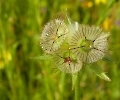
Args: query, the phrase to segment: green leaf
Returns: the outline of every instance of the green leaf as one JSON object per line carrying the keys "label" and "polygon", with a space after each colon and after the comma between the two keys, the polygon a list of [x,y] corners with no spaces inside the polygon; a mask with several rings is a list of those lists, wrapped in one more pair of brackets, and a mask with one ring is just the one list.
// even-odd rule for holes
{"label": "green leaf", "polygon": [[89,64],[89,69],[93,71],[96,75],[103,79],[107,81],[111,81],[111,80],[105,73],[105,71],[104,73],[100,66],[95,63],[92,64]]}
{"label": "green leaf", "polygon": [[42,55],[34,57],[28,57],[31,59],[36,59],[43,60],[52,59],[53,58],[52,55],[48,55],[44,54],[45,55]]}
{"label": "green leaf", "polygon": [[108,55],[106,55],[102,60],[109,63],[114,62],[115,62],[115,59],[114,59]]}

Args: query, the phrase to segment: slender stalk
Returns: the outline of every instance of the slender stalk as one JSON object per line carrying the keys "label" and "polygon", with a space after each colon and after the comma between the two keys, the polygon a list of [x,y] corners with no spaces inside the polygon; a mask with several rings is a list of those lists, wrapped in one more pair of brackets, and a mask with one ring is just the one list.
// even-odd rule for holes
{"label": "slender stalk", "polygon": [[64,92],[65,84],[65,80],[66,74],[64,73],[62,73],[61,76],[59,90],[60,88],[60,95],[61,93],[60,97],[61,95],[60,100],[64,100]]}
{"label": "slender stalk", "polygon": [[81,100],[80,95],[80,78],[78,73],[77,72],[77,77],[75,87],[75,100]]}

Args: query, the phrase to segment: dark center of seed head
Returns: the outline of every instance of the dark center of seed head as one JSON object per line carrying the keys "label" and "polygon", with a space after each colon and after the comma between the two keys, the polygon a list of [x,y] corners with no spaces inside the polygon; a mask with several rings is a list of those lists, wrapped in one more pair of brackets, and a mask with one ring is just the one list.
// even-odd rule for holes
{"label": "dark center of seed head", "polygon": [[65,59],[64,57],[64,63],[68,62],[69,63],[73,61],[70,57],[66,57]]}

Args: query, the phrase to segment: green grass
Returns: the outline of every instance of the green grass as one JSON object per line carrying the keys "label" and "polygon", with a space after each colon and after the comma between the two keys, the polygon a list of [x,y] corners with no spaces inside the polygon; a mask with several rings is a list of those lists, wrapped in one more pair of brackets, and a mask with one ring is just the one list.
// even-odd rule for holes
{"label": "green grass", "polygon": [[[52,16],[56,14],[57,12],[62,11],[67,9],[68,15],[70,15],[71,19],[78,22],[83,24],[94,25],[98,25],[105,29],[105,30],[110,31],[111,35],[109,41],[109,49],[111,57],[115,59],[115,63],[114,61],[109,63],[101,61],[97,63],[103,68],[107,75],[111,78],[111,82],[108,82],[98,77],[93,73],[84,67],[80,72],[80,96],[82,100],[120,100],[120,78],[119,80],[120,72],[120,52],[119,54],[120,46],[120,0],[110,0],[105,4],[100,3],[99,5],[95,5],[95,1],[93,0],[61,0],[58,1],[56,0],[1,0],[0,2],[0,100],[74,100],[75,97],[74,90],[72,90],[72,84],[71,75],[63,73],[59,71],[56,72],[57,68],[53,63],[52,60],[48,60],[30,59],[30,57],[34,57],[42,55],[43,51],[39,45],[40,37],[42,30],[44,26],[49,20]],[[92,1],[90,2],[93,3],[92,7],[88,7],[88,1]],[[106,24],[102,24],[107,20],[108,27],[106,30]],[[1,69],[2,63],[5,65]],[[9,59],[9,54],[11,55],[11,59]]]}

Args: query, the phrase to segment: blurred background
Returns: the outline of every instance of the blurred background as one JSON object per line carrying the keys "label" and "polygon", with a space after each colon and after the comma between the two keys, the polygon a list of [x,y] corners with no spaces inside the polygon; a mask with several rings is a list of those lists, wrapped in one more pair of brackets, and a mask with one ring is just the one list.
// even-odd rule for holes
{"label": "blurred background", "polygon": [[81,93],[80,95],[82,100],[120,100],[120,40],[120,0],[0,0],[0,100],[74,100],[74,91],[72,88],[71,75],[63,73],[59,71],[56,72],[56,67],[53,63],[52,60],[48,60],[30,59],[30,57],[34,57],[42,55],[43,51],[39,45],[40,37],[44,25],[48,22],[50,18],[58,12],[67,10],[69,17],[73,20],[83,24],[93,25],[97,25],[101,27],[106,31],[110,31],[111,35],[109,42],[109,53],[111,57],[115,59],[115,62],[107,62],[101,61],[97,63],[103,68],[107,75],[111,78],[112,82],[108,82],[98,77],[87,68],[83,68],[80,72],[80,83]]}

